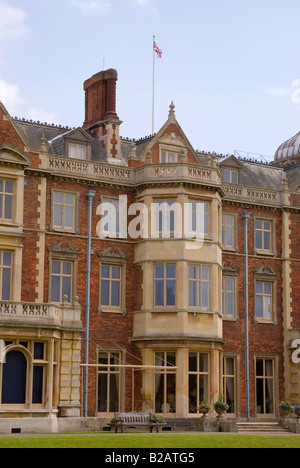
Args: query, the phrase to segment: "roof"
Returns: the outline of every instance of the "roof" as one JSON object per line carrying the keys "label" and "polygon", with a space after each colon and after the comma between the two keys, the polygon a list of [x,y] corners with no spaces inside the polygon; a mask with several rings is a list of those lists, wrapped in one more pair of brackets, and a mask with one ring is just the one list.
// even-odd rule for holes
{"label": "roof", "polygon": [[292,158],[298,156],[300,156],[300,132],[294,136],[283,143],[282,143],[278,149],[275,154],[275,161],[286,160],[284,159]]}

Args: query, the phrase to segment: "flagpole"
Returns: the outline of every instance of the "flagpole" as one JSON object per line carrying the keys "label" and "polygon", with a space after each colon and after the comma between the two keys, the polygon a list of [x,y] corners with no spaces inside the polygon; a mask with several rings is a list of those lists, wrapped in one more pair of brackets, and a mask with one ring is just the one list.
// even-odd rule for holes
{"label": "flagpole", "polygon": [[155,52],[154,48],[155,38],[155,34],[153,37],[153,94],[152,113],[152,135],[154,134],[155,122]]}

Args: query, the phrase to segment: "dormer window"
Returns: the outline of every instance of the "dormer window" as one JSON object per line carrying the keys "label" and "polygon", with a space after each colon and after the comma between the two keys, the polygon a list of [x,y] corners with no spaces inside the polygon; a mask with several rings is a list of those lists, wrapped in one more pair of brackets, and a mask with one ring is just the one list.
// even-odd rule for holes
{"label": "dormer window", "polygon": [[224,170],[223,176],[224,180],[225,183],[236,184],[238,184],[238,171],[232,170]]}
{"label": "dormer window", "polygon": [[77,144],[71,143],[69,143],[69,157],[73,159],[86,160],[86,149],[87,149],[86,145]]}
{"label": "dormer window", "polygon": [[161,159],[160,163],[162,164],[166,164],[168,163],[172,164],[173,163],[178,163],[179,161],[180,154],[178,153],[162,150],[161,153]]}

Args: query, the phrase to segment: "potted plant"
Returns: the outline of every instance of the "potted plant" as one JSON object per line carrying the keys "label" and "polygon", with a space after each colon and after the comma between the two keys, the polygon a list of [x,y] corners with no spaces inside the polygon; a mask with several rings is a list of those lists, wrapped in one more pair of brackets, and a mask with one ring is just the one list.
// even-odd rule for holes
{"label": "potted plant", "polygon": [[214,403],[214,408],[217,414],[221,417],[228,411],[229,407],[227,403],[226,404],[225,399],[223,395],[220,395],[218,401]]}
{"label": "potted plant", "polygon": [[300,419],[300,403],[297,403],[294,408],[295,413],[298,419]]}
{"label": "potted plant", "polygon": [[204,415],[202,416],[205,417],[207,413],[211,410],[211,407],[207,401],[208,400],[204,400],[206,399],[202,400],[199,406],[199,413]]}
{"label": "potted plant", "polygon": [[283,417],[293,413],[294,411],[294,407],[292,404],[292,403],[285,399],[285,400],[282,401],[279,406],[280,412]]}

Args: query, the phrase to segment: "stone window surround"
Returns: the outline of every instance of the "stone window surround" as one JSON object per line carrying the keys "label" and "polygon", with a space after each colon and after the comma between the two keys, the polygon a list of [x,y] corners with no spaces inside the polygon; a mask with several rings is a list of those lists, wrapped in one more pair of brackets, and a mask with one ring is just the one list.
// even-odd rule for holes
{"label": "stone window surround", "polygon": [[[262,266],[253,272],[254,276],[254,323],[257,324],[261,323],[264,324],[269,324],[278,325],[277,314],[277,273],[270,267],[265,268]],[[271,283],[272,287],[272,299],[271,297],[272,302],[271,319],[269,320],[261,318],[256,318],[256,282],[260,282]]]}
{"label": "stone window surround", "polygon": [[[114,254],[111,248],[105,249],[105,251],[98,253],[99,263],[99,291],[98,308],[98,312],[101,316],[102,313],[110,313],[117,314],[125,316],[127,312],[126,309],[126,266],[128,257],[119,249],[116,249]],[[101,305],[101,269],[102,265],[117,266],[121,267],[120,301],[120,305],[119,309],[111,307]]]}
{"label": "stone window surround", "polygon": [[66,247],[62,247],[60,243],[48,248],[49,254],[49,281],[48,302],[52,304],[51,297],[51,273],[52,269],[51,266],[53,260],[60,261],[65,261],[72,262],[72,270],[71,293],[71,304],[75,304],[75,297],[77,297],[77,281],[78,263],[78,259],[80,251],[77,251],[72,245],[68,243]]}
{"label": "stone window surround", "polygon": [[[277,255],[276,242],[276,218],[270,218],[262,216],[254,216],[254,254],[257,255],[262,255],[267,256],[274,257]],[[271,251],[269,251],[261,249],[257,249],[256,244],[256,221],[266,221],[271,222]]]}
{"label": "stone window surround", "polygon": [[[56,232],[61,232],[65,233],[78,234],[80,233],[79,218],[79,209],[80,193],[78,192],[71,191],[52,187],[51,190],[51,221],[50,230]],[[74,224],[73,229],[63,228],[65,227],[54,226],[54,193],[61,193],[73,195],[75,196],[74,219]]]}

